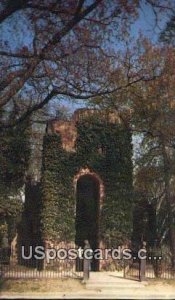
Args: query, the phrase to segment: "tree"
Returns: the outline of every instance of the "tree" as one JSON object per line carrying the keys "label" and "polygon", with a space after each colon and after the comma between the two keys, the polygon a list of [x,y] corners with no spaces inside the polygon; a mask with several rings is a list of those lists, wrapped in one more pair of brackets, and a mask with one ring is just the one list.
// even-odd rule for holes
{"label": "tree", "polygon": [[[145,199],[156,206],[160,216],[163,219],[165,226],[159,233],[164,234],[166,231],[166,238],[168,238],[172,256],[172,263],[175,267],[175,195],[173,185],[174,181],[175,161],[175,98],[174,79],[175,55],[173,49],[165,47],[153,46],[147,39],[139,39],[134,47],[135,51],[130,50],[130,56],[126,54],[125,63],[120,73],[120,78],[121,82],[126,82],[126,79],[135,74],[137,79],[139,69],[140,71],[139,76],[144,76],[144,80],[138,80],[134,85],[132,84],[112,95],[106,95],[106,97],[99,97],[93,101],[96,106],[104,107],[110,110],[117,111],[121,120],[128,129],[136,136],[135,143],[140,139],[142,142],[140,147],[142,150],[136,161],[135,168],[135,186],[136,190],[143,195]],[[115,83],[115,77],[111,78]]]}
{"label": "tree", "polygon": [[162,31],[160,35],[160,41],[170,45],[175,46],[175,15],[173,14],[170,19],[166,24],[165,28]]}
{"label": "tree", "polygon": [[[157,201],[156,205],[162,216],[162,209],[164,212],[163,217],[167,232],[172,256],[172,264],[175,268],[175,201],[175,195],[173,186],[174,182],[175,160],[175,106],[174,73],[175,55],[172,49],[163,48],[159,50],[159,56],[157,56],[157,60],[162,67],[162,75],[155,80],[155,81],[139,84],[141,88],[140,92],[135,89],[133,96],[133,114],[134,128],[143,133],[143,138],[142,142],[143,148],[142,158],[138,160],[140,165],[137,175],[138,182],[142,182],[143,184],[142,191],[147,190],[146,193],[149,200],[151,192],[154,191],[151,196],[152,200]],[[139,178],[140,174],[144,178]],[[163,235],[165,232],[165,227],[163,231]],[[154,56],[151,57],[154,61]]]}
{"label": "tree", "polygon": [[[40,109],[52,99],[57,99],[59,100],[64,98],[85,100],[98,95],[103,95],[115,91],[120,90],[121,86],[109,87],[108,82],[108,78],[118,63],[119,56],[116,52],[115,44],[119,40],[121,41],[124,37],[128,26],[137,16],[140,3],[136,0],[128,0],[124,1],[116,0],[96,0],[92,1],[84,0],[74,0],[62,1],[50,0],[46,1],[36,0],[17,0],[15,1],[9,0],[7,1],[1,1],[0,12],[0,21],[2,31],[11,31],[14,25],[16,26],[16,32],[12,31],[11,34],[15,33],[18,37],[19,44],[11,43],[8,38],[1,40],[0,61],[2,66],[0,88],[1,93],[0,100],[0,107],[4,109],[13,103],[16,107],[16,119],[12,121],[8,118],[5,122],[1,120],[0,128],[12,126],[23,121],[34,112]],[[150,4],[156,11],[162,8],[165,1],[153,1],[147,0],[146,3]],[[22,33],[23,22],[28,28],[28,32],[31,33],[27,41]],[[133,83],[131,77],[129,84]],[[19,104],[20,97],[22,100]]]}
{"label": "tree", "polygon": [[[19,49],[18,45],[13,46],[9,45],[1,45],[1,50],[2,75],[0,104],[1,108],[15,100],[18,111],[18,122],[23,120],[34,111],[40,109],[54,97],[69,97],[85,99],[92,95],[105,89],[106,76],[100,76],[107,68],[112,56],[112,52],[107,46],[105,42],[105,38],[111,39],[112,35],[117,35],[122,28],[134,15],[136,6],[136,1],[127,1],[123,2],[119,1],[109,1],[95,0],[91,2],[87,1],[62,1],[48,0],[47,4],[42,1],[21,1],[4,3],[1,14],[1,20],[6,23],[9,19],[7,17],[12,14],[18,13],[19,17],[23,16],[28,24],[28,29],[31,33],[31,46],[23,44]],[[16,99],[16,95],[20,96],[25,94],[25,101],[22,108]],[[9,27],[13,25],[13,17],[7,24]],[[114,26],[119,29],[114,32]]]}
{"label": "tree", "polygon": [[[11,241],[14,236],[16,224],[22,211],[22,195],[21,195],[23,184],[24,186],[26,172],[30,155],[30,142],[29,144],[30,134],[29,125],[28,121],[25,121],[22,126],[17,126],[13,128],[1,130],[0,135],[0,163],[1,167],[0,172],[0,213],[1,217],[0,228],[0,241],[1,247],[4,236],[8,234],[9,241]],[[1,118],[4,118],[3,114],[1,114]],[[13,115],[10,116],[13,118]]]}

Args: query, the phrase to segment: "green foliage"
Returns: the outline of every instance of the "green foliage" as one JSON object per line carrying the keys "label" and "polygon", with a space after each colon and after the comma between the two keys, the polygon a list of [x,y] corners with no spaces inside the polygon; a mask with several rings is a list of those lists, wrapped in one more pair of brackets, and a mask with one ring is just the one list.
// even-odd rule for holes
{"label": "green foliage", "polygon": [[14,233],[16,224],[19,218],[22,211],[22,201],[19,193],[21,189],[24,184],[24,179],[25,173],[28,167],[28,163],[30,155],[30,146],[29,142],[30,134],[29,125],[26,121],[23,125],[8,129],[5,129],[0,132],[0,166],[1,164],[0,173],[0,208],[1,220],[0,229],[2,225],[2,232],[0,231],[0,243],[2,242],[3,236],[3,229],[6,223],[8,227],[8,237],[9,241],[12,240]]}
{"label": "green foliage", "polygon": [[17,191],[24,183],[24,178],[25,172],[28,166],[28,162],[30,155],[30,147],[29,142],[30,134],[28,124],[24,124],[23,126],[18,126],[11,129],[3,130],[1,131],[0,136],[1,143],[0,146],[0,163],[1,167],[0,172],[0,184],[2,187],[1,191],[5,189]]}
{"label": "green foliage", "polygon": [[61,146],[61,141],[59,135],[54,135],[50,136],[45,136],[43,146],[43,173],[41,185],[42,187],[42,199],[43,209],[41,217],[42,228],[43,232],[45,238],[53,238],[59,240],[72,240],[74,232],[73,228],[74,224],[74,214],[75,200],[73,194],[73,190],[71,189],[72,183],[71,169],[70,154],[63,150]]}
{"label": "green foliage", "polygon": [[97,119],[92,121],[78,124],[77,154],[80,164],[86,166],[86,165],[100,176],[105,186],[105,193],[106,195],[101,214],[101,236],[107,243],[107,241],[114,246],[122,243],[131,236],[132,224],[132,163],[131,159],[132,153],[131,140],[131,136],[129,132],[119,124],[113,124],[106,122],[105,124],[104,120]]}
{"label": "green foliage", "polygon": [[76,198],[74,194],[73,179],[80,169],[80,168],[87,167],[92,171],[98,174],[104,183],[105,189],[105,199],[100,218],[100,235],[103,240],[113,245],[118,245],[130,238],[132,229],[132,196],[133,192],[132,185],[132,153],[131,134],[120,124],[113,124],[97,118],[90,118],[81,121],[77,125],[77,130],[76,153],[68,153],[62,149],[59,135],[47,135],[44,139],[42,188],[43,210],[41,218],[43,228],[44,236],[65,240],[74,240],[75,230],[75,216]]}

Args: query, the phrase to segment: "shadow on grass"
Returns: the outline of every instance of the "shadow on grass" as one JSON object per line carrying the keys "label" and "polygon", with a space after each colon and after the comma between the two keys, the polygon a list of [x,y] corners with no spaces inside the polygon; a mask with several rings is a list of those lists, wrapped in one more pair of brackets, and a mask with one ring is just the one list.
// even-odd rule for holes
{"label": "shadow on grass", "polygon": [[125,280],[138,281],[140,282],[139,276],[131,276],[123,277],[116,275],[108,275],[111,277],[119,278]]}
{"label": "shadow on grass", "polygon": [[2,291],[5,285],[5,282],[8,280],[1,277],[0,278],[0,291]]}

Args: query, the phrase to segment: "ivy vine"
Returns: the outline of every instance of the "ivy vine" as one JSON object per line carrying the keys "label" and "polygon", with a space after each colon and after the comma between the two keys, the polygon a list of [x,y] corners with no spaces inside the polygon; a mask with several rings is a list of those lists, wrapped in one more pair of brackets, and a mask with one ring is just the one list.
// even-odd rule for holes
{"label": "ivy vine", "polygon": [[66,152],[62,147],[60,134],[45,135],[44,139],[43,148],[43,166],[41,187],[42,197],[42,206],[41,221],[43,236],[44,239],[56,239],[62,241],[71,241],[75,239],[76,198],[73,183],[74,177],[82,167],[87,167],[99,175],[103,182],[105,187],[105,197],[103,207],[100,216],[100,236],[104,241],[112,246],[120,245],[131,237],[132,225],[133,190],[132,181],[132,148],[131,133],[120,124],[113,124],[97,118],[89,118],[77,123],[77,138],[75,148],[76,152]]}

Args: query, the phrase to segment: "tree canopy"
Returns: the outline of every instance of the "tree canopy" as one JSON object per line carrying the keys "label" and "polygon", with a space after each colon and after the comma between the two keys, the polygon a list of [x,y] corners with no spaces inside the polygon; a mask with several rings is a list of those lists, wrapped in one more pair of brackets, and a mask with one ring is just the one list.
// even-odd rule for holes
{"label": "tree canopy", "polygon": [[[1,128],[12,126],[24,120],[34,112],[40,109],[51,100],[55,98],[59,100],[64,98],[79,99],[85,100],[98,95],[103,95],[115,91],[120,90],[123,85],[116,84],[111,86],[108,79],[115,75],[117,80],[117,72],[114,71],[120,67],[123,54],[119,55],[116,49],[119,42],[126,36],[128,26],[138,15],[138,10],[141,3],[136,0],[116,1],[96,0],[92,1],[82,0],[55,1],[57,0],[40,1],[24,0],[10,1],[1,1],[0,12],[0,18],[1,28],[6,38],[1,39],[0,50],[1,75],[0,90],[0,109],[3,110],[12,106],[16,107],[16,120],[11,121],[8,117],[0,123]],[[151,1],[147,0],[144,2],[153,7],[155,13],[165,8],[169,9],[167,1]],[[134,83],[139,79],[139,73],[132,79],[132,76],[126,85]],[[22,31],[24,25],[28,32]]]}

